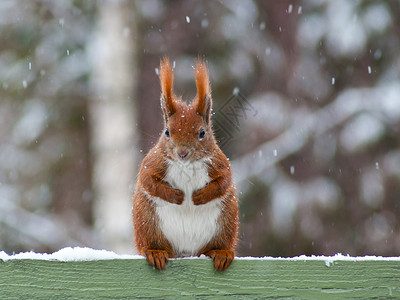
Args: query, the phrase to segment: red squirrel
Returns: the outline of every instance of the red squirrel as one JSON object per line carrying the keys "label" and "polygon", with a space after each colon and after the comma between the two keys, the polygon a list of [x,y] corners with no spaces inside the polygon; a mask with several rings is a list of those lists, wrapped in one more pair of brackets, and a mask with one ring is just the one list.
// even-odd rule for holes
{"label": "red squirrel", "polygon": [[215,270],[222,271],[227,269],[234,259],[239,225],[237,192],[232,178],[230,163],[218,146],[213,133],[211,121],[212,102],[208,71],[204,61],[198,59],[194,71],[197,94],[191,103],[187,104],[175,95],[173,88],[173,71],[169,59],[164,57],[160,64],[159,76],[161,87],[161,104],[164,120],[164,128],[157,144],[147,153],[142,162],[138,176],[133,202],[133,217],[136,246],[140,254],[144,256],[153,267],[163,271],[169,258],[206,255],[213,259]]}

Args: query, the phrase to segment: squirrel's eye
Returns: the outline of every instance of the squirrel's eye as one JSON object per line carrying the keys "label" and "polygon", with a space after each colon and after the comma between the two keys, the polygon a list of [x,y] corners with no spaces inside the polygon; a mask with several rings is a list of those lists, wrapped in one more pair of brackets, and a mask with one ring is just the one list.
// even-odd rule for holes
{"label": "squirrel's eye", "polygon": [[204,138],[205,134],[205,132],[202,128],[199,135],[200,140],[201,139]]}
{"label": "squirrel's eye", "polygon": [[170,135],[168,128],[165,130],[165,134],[169,139]]}

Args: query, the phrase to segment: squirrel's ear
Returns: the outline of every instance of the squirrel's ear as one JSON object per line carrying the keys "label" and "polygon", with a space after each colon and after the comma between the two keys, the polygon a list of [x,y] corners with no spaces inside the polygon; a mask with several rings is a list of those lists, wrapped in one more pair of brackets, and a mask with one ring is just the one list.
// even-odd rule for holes
{"label": "squirrel's ear", "polygon": [[197,59],[196,66],[194,70],[194,76],[195,74],[197,93],[197,98],[194,104],[196,110],[204,119],[207,124],[210,122],[212,105],[211,91],[208,72],[205,62],[203,60]]}
{"label": "squirrel's ear", "polygon": [[167,121],[169,117],[175,113],[177,108],[174,100],[175,96],[173,90],[173,71],[168,58],[164,56],[160,63],[160,70],[159,74],[161,89],[161,106],[164,116],[165,121]]}

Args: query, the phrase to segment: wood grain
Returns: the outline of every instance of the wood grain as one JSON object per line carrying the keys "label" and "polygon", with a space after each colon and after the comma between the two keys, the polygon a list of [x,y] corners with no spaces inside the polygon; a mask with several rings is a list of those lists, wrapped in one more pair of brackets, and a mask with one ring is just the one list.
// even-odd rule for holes
{"label": "wood grain", "polygon": [[76,262],[68,262],[33,260],[18,260],[0,261],[0,299],[118,299],[141,298],[175,299],[179,298],[218,299],[227,295],[235,299],[278,298],[276,297],[331,299],[356,298],[400,298],[400,261],[338,261],[328,266],[322,261],[247,260],[235,260],[230,268],[224,273],[215,272],[211,261],[207,259],[184,259],[170,260],[165,271],[161,272],[154,270],[143,259],[107,260]]}

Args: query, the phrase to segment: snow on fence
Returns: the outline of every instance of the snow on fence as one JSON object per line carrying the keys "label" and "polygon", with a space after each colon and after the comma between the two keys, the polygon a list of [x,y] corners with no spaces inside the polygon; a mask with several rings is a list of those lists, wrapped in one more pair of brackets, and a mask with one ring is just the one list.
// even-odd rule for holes
{"label": "snow on fence", "polygon": [[74,298],[78,299],[161,298],[165,299],[190,298],[218,298],[225,296],[250,299],[254,298],[283,297],[328,299],[359,298],[400,298],[400,257],[353,257],[337,255],[331,257],[321,256],[302,256],[291,258],[237,258],[229,269],[223,273],[215,272],[210,260],[204,257],[179,259],[170,260],[165,271],[161,272],[152,269],[141,256],[120,255],[104,250],[94,250],[87,248],[66,248],[52,254],[23,253],[9,256],[4,252],[0,252],[0,283],[1,299],[55,299]]}

